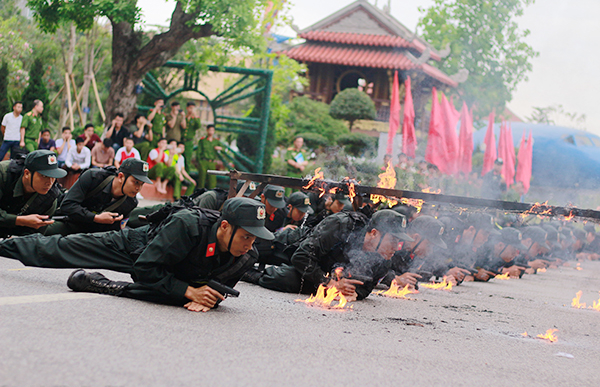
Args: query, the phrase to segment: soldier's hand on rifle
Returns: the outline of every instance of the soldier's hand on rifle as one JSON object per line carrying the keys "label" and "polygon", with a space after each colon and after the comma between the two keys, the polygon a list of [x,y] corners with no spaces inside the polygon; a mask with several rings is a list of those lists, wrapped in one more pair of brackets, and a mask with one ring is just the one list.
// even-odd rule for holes
{"label": "soldier's hand on rifle", "polygon": [[331,280],[327,285],[328,288],[334,287],[338,290],[345,296],[351,296],[356,294],[356,285],[361,285],[365,284],[361,281],[352,279],[342,278],[337,281]]}
{"label": "soldier's hand on rifle", "polygon": [[118,213],[108,212],[103,212],[99,214],[97,214],[94,218],[94,222],[102,224],[112,224],[116,222],[120,221],[123,219],[123,215],[119,215]]}
{"label": "soldier's hand on rifle", "polygon": [[456,267],[449,269],[447,273],[448,276],[452,276],[459,281],[462,281],[466,275],[470,274],[470,271],[462,268]]}
{"label": "soldier's hand on rifle", "polygon": [[530,265],[532,269],[537,270],[535,269],[546,268],[549,264],[550,262],[546,260],[540,259],[535,259],[537,260],[529,261],[529,267]]}
{"label": "soldier's hand on rifle", "polygon": [[504,274],[508,273],[511,278],[518,278],[520,275],[522,270],[523,272],[526,268],[525,267],[513,265],[514,266],[512,266],[508,268],[503,268],[502,272]]}
{"label": "soldier's hand on rifle", "polygon": [[406,287],[404,286],[409,285],[409,287],[414,288],[418,281],[418,279],[421,279],[422,277],[421,275],[414,273],[407,272],[399,276],[396,276],[394,280],[401,288]]}
{"label": "soldier's hand on rifle", "polygon": [[[206,285],[198,288],[188,287],[184,296],[194,303],[198,304],[203,307],[209,309],[215,306],[218,300],[224,300],[225,297],[215,290]],[[189,309],[187,310],[201,311],[199,310],[194,310],[198,308],[190,304],[194,309]]]}
{"label": "soldier's hand on rifle", "polygon": [[34,214],[32,215],[17,216],[15,224],[17,226],[22,226],[31,228],[38,229],[44,226],[54,223],[54,221],[49,219],[48,215],[40,215]]}
{"label": "soldier's hand on rifle", "polygon": [[487,281],[491,278],[495,278],[495,274],[482,268],[481,268],[477,271],[479,272],[475,274],[474,277],[482,281]]}

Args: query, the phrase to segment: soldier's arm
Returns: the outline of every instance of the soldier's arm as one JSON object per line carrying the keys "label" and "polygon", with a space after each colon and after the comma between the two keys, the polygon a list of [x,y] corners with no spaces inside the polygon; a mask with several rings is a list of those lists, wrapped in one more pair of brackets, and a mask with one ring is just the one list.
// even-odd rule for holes
{"label": "soldier's arm", "polygon": [[[195,248],[200,238],[197,227],[184,218],[181,212],[174,215],[172,219],[157,235],[144,250],[133,265],[136,281],[152,288],[174,299],[180,299],[184,298],[189,285],[185,282],[176,278],[174,274],[166,269],[184,260],[191,250]],[[190,219],[196,220],[195,216]]]}
{"label": "soldier's arm", "polygon": [[[15,227],[16,220],[17,216],[9,213],[2,209],[0,209],[0,227]],[[7,182],[8,178],[5,167],[0,170],[0,186],[4,186]],[[0,190],[0,199],[2,198],[3,194],[2,190]]]}
{"label": "soldier's arm", "polygon": [[319,265],[320,261],[326,258],[336,244],[342,242],[343,234],[341,231],[341,223],[337,217],[329,217],[319,224],[313,231],[310,236],[303,241],[291,258],[291,263],[300,274],[305,278],[315,283],[326,283],[329,281],[328,274],[321,269]]}
{"label": "soldier's arm", "polygon": [[67,215],[72,220],[77,222],[88,223],[93,223],[96,214],[90,211],[82,205],[82,204],[86,198],[86,194],[94,189],[91,170],[83,173],[71,188],[66,195],[61,206],[61,215]]}

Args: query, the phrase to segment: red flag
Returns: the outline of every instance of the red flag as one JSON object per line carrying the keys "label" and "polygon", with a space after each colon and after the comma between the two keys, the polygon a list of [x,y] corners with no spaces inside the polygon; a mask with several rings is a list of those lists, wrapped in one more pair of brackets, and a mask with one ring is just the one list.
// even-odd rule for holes
{"label": "red flag", "polygon": [[460,121],[461,123],[459,137],[459,155],[457,168],[459,173],[463,173],[467,175],[471,172],[472,168],[473,138],[473,130],[472,117],[467,107],[466,103],[463,102],[463,104],[460,115]]}
{"label": "red flag", "polygon": [[405,82],[406,93],[404,107],[404,112],[402,130],[403,139],[402,142],[402,152],[412,158],[415,158],[415,152],[417,145],[414,123],[415,116],[411,88],[411,80],[408,76]]}
{"label": "red flag", "polygon": [[389,127],[387,147],[386,154],[393,154],[393,148],[394,138],[396,133],[400,126],[400,111],[399,92],[399,88],[398,73],[399,72],[395,71],[393,84],[392,89],[391,103],[390,108]]}
{"label": "red flag", "polygon": [[522,182],[524,189],[524,193],[527,193],[530,187],[530,182],[532,173],[532,169],[533,141],[531,131],[529,137],[525,144],[525,133],[524,131],[519,151],[518,158],[517,177],[517,181]]}
{"label": "red flag", "polygon": [[432,105],[428,139],[425,157],[426,161],[435,165],[439,168],[441,172],[446,173],[446,150],[444,134],[443,120],[441,114],[441,108],[438,100],[436,87],[432,88]]}
{"label": "red flag", "polygon": [[506,179],[505,170],[506,165],[506,161],[505,158],[507,153],[506,150],[505,122],[503,119],[501,122],[498,143],[497,154],[497,158],[501,158],[504,162],[501,173],[504,178]]}
{"label": "red flag", "polygon": [[514,144],[512,135],[512,131],[510,127],[508,122],[506,122],[504,134],[505,138],[504,165],[504,175],[506,183],[508,188],[514,183],[515,171],[515,157]]}
{"label": "red flag", "polygon": [[446,152],[446,162],[445,171],[440,168],[440,170],[446,174],[451,175],[455,174],[457,171],[457,165],[459,153],[459,143],[456,128],[460,115],[442,92],[441,110],[444,127],[444,132]]}
{"label": "red flag", "polygon": [[493,169],[494,162],[497,157],[495,141],[494,130],[494,125],[495,113],[492,111],[489,116],[489,121],[487,130],[484,142],[485,144],[485,148],[483,164],[482,171],[482,176],[489,172],[489,171]]}

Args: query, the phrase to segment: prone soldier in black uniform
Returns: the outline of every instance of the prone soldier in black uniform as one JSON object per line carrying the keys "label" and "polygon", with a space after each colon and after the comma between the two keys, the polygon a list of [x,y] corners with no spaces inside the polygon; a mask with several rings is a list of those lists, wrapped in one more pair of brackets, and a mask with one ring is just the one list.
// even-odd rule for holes
{"label": "prone soldier in black uniform", "polygon": [[100,169],[91,169],[83,173],[66,195],[57,213],[67,217],[66,221],[58,221],[47,229],[45,235],[66,235],[84,232],[101,232],[117,230],[121,228],[121,221],[128,216],[138,203],[136,196],[141,189],[144,183],[153,184],[148,177],[148,163],[133,158],[124,160],[118,170],[113,167],[107,167]]}
{"label": "prone soldier in black uniform", "polygon": [[39,150],[29,153],[25,159],[0,161],[0,237],[7,237],[13,235],[23,235],[35,232],[55,222],[48,217],[53,215],[57,207],[57,202],[61,191],[55,179],[65,177],[66,171],[59,169],[56,156],[53,152],[46,150]]}
{"label": "prone soldier in black uniform", "polygon": [[75,268],[106,269],[131,274],[134,283],[111,281],[99,273],[89,273],[81,269],[73,272],[66,283],[72,290],[113,295],[160,303],[183,306],[192,311],[207,311],[225,298],[219,292],[207,285],[211,279],[232,288],[248,268],[254,265],[257,255],[252,245],[257,236],[265,239],[274,238],[264,226],[266,212],[263,204],[248,198],[232,198],[225,203],[222,213],[193,207],[174,209],[167,205],[164,212],[155,215],[153,224],[135,229],[127,229],[102,233],[44,236],[37,234],[0,241],[0,256],[17,259],[27,266],[51,268]]}

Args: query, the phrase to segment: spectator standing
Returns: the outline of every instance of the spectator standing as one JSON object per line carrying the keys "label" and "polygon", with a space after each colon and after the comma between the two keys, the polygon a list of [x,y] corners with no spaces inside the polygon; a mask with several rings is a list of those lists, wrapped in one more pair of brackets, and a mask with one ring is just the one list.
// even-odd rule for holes
{"label": "spectator standing", "polygon": [[169,181],[175,178],[175,168],[168,165],[169,155],[165,151],[167,147],[167,140],[163,138],[158,141],[157,148],[150,151],[147,161],[149,167],[148,178],[156,180],[155,187],[156,187],[156,191],[162,194],[167,194],[166,187]]}
{"label": "spectator standing", "polygon": [[173,185],[174,189],[173,194],[174,199],[181,199],[181,191],[183,183],[187,182],[188,189],[186,192],[188,195],[195,190],[195,182],[189,175],[185,169],[185,158],[184,154],[185,148],[185,144],[180,141],[179,143],[172,139],[166,152],[169,156],[170,160],[169,165],[175,169],[175,176],[173,179]]}
{"label": "spectator standing", "polygon": [[68,171],[74,173],[79,174],[84,171],[90,168],[91,162],[91,151],[87,147],[83,145],[84,141],[80,136],[75,140],[76,144],[75,148],[70,149],[65,162],[65,166]]}
{"label": "spectator standing", "polygon": [[127,159],[132,158],[139,160],[141,160],[140,154],[134,146],[134,142],[132,138],[125,138],[125,146],[121,148],[116,152],[115,161],[115,167],[119,168],[122,163]]}
{"label": "spectator standing", "polygon": [[147,119],[151,124],[152,132],[152,136],[151,145],[150,149],[155,148],[161,138],[166,138],[166,132],[165,128],[166,122],[166,118],[163,112],[164,107],[165,103],[164,99],[160,98],[155,100],[154,104],[155,106],[148,115]]}
{"label": "spectator standing", "polygon": [[90,151],[94,149],[95,145],[102,142],[101,138],[94,132],[94,128],[93,124],[89,123],[87,124],[86,124],[84,129],[84,133],[79,136],[80,137],[84,139],[84,145],[90,149]]}
{"label": "spectator standing", "polygon": [[152,125],[143,115],[137,115],[135,117],[133,122],[130,126],[130,132],[132,132],[132,137],[135,147],[143,158],[147,158],[149,152],[152,148],[152,143],[154,135],[152,129],[151,131]]}
{"label": "spectator standing", "polygon": [[488,199],[499,200],[502,196],[505,191],[506,184],[501,174],[503,166],[503,159],[499,158],[495,160],[493,169],[489,172],[483,177],[483,182],[481,192],[482,197]]}
{"label": "spectator standing", "polygon": [[44,129],[41,133],[40,143],[39,141],[38,149],[43,150],[49,150],[53,152],[56,150],[56,146],[55,142],[52,138],[51,140],[50,130],[48,129]]}
{"label": "spectator standing", "polygon": [[112,146],[112,139],[105,138],[102,142],[96,144],[91,152],[91,163],[92,167],[99,168],[103,168],[108,166],[112,166],[115,156],[115,152]]}
{"label": "spectator standing", "polygon": [[62,167],[65,164],[67,156],[70,150],[75,148],[76,144],[74,139],[72,139],[71,129],[68,127],[64,127],[62,130],[62,134],[60,138],[55,141],[56,150],[58,154],[57,160],[58,164],[58,167]]}
{"label": "spectator standing", "polygon": [[181,110],[179,102],[175,101],[171,104],[171,111],[167,125],[167,138],[171,139],[175,139],[177,141],[181,141],[181,134],[183,129],[187,128],[185,113]]}
{"label": "spectator standing", "polygon": [[307,151],[303,149],[304,141],[303,137],[299,136],[296,136],[293,143],[293,146],[288,148],[285,157],[287,164],[287,176],[292,177],[301,178],[304,174],[304,170],[308,163],[308,160],[306,160]]}
{"label": "spectator standing", "polygon": [[2,161],[9,150],[11,151],[11,157],[14,149],[18,147],[21,139],[20,132],[23,116],[21,115],[23,108],[22,102],[18,101],[13,104],[13,111],[8,113],[4,116],[0,127],[4,138],[4,140],[0,148],[0,161]]}
{"label": "spectator standing", "polygon": [[214,189],[216,186],[216,176],[214,175],[207,176],[207,170],[214,169],[216,168],[218,157],[217,153],[223,149],[220,141],[214,138],[215,131],[215,127],[212,123],[207,126],[207,136],[199,141],[196,153],[196,158],[198,165],[198,181],[197,187],[200,188]]}
{"label": "spectator standing", "polygon": [[34,108],[24,116],[21,124],[20,143],[20,148],[25,148],[29,152],[36,150],[38,146],[43,125],[43,121],[41,115],[44,109],[44,105],[42,101],[38,100],[33,100]]}
{"label": "spectator standing", "polygon": [[186,127],[182,131],[182,140],[185,146],[185,151],[184,155],[186,162],[186,170],[189,171],[193,154],[194,141],[196,134],[201,127],[201,120],[197,112],[195,102],[188,102],[186,108]]}
{"label": "spectator standing", "polygon": [[110,138],[113,142],[112,146],[115,151],[124,145],[124,138],[130,137],[130,133],[127,129],[123,127],[124,117],[122,113],[116,113],[111,125],[106,131],[105,138]]}

